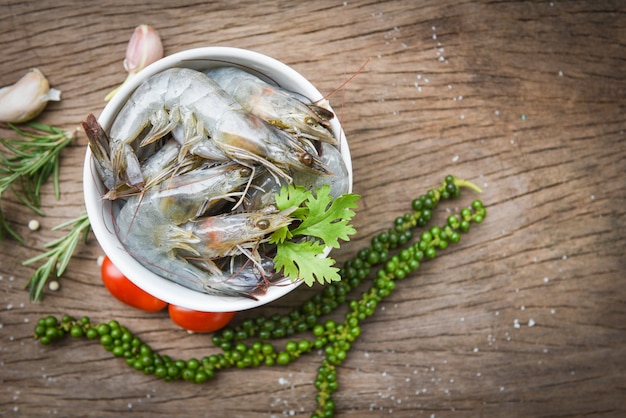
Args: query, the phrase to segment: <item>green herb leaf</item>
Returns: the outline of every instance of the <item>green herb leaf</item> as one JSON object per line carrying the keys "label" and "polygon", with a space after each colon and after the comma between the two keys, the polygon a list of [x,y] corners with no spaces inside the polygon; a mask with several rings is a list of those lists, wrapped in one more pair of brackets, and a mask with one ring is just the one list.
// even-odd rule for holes
{"label": "green herb leaf", "polygon": [[356,208],[356,202],[361,197],[353,194],[345,194],[334,200],[329,195],[331,186],[325,185],[318,189],[316,197],[312,196],[307,200],[306,205],[309,210],[309,214],[297,228],[292,231],[293,236],[300,235],[313,236],[321,239],[328,246],[335,248],[339,248],[339,244],[338,239],[349,241],[349,235],[353,235],[357,231],[348,223],[356,213],[349,209]]}
{"label": "green herb leaf", "polygon": [[298,207],[291,215],[298,220],[292,230],[287,226],[275,231],[270,237],[270,243],[277,244],[277,253],[274,260],[277,271],[283,270],[283,274],[292,280],[303,279],[309,286],[316,282],[323,283],[339,280],[338,269],[331,266],[336,262],[330,257],[320,257],[326,247],[339,248],[339,239],[346,241],[357,231],[349,223],[356,213],[351,209],[356,208],[356,203],[361,197],[355,194],[344,194],[335,199],[330,196],[330,186],[325,185],[317,189],[315,193],[300,186],[287,185],[283,187],[276,197],[277,208],[281,210]]}
{"label": "green herb leaf", "polygon": [[77,218],[57,226],[52,230],[57,230],[71,225],[73,229],[66,235],[56,239],[46,244],[45,247],[50,249],[46,252],[38,255],[23,262],[22,265],[29,265],[42,260],[46,260],[35,272],[26,286],[30,291],[30,301],[40,301],[43,297],[43,288],[48,279],[51,274],[55,273],[56,277],[60,277],[64,272],[78,244],[81,240],[86,241],[91,226],[90,221],[85,213]]}
{"label": "green herb leaf", "polygon": [[298,242],[285,241],[277,246],[277,253],[274,259],[275,266],[278,272],[282,269],[284,275],[294,281],[301,278],[307,285],[312,286],[316,281],[320,283],[336,281],[341,279],[338,268],[334,267],[335,260],[329,257],[320,257],[325,247],[317,242],[308,241]]}
{"label": "green herb leaf", "polygon": [[[40,209],[40,193],[42,185],[52,176],[55,198],[60,199],[59,172],[61,150],[70,144],[73,139],[73,135],[58,128],[40,123],[32,122],[25,125],[31,129],[25,130],[11,124],[7,125],[22,138],[12,139],[0,138],[0,192],[0,196],[6,191],[10,189],[23,204],[42,216],[43,214]],[[10,228],[0,209],[0,240],[5,232],[22,242],[21,237]],[[13,187],[17,185],[21,186],[19,188]]]}

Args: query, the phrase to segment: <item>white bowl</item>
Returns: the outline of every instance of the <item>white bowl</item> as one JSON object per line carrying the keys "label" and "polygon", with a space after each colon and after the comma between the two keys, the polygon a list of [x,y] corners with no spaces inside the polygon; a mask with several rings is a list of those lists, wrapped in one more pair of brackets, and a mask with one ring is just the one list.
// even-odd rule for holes
{"label": "white bowl", "polygon": [[[124,275],[142,289],[168,303],[194,310],[209,312],[240,311],[260,306],[275,300],[292,291],[300,285],[302,281],[288,282],[284,285],[270,286],[266,293],[256,300],[244,298],[224,297],[206,294],[183,287],[146,269],[124,249],[114,230],[112,202],[102,198],[104,187],[96,173],[93,163],[91,151],[87,147],[83,175],[85,204],[94,234],[105,253]],[[183,51],[166,57],[147,67],[122,86],[110,102],[106,105],[98,119],[103,128],[108,131],[117,114],[132,92],[147,78],[168,68],[175,67],[185,67],[197,70],[204,70],[215,66],[232,65],[264,75],[270,80],[284,88],[303,95],[314,101],[320,100],[324,97],[308,80],[288,66],[272,58],[249,50],[227,47],[205,47]],[[340,150],[349,175],[349,192],[352,192],[352,167],[350,153],[346,139],[337,117],[331,120],[332,129],[340,143]],[[326,248],[325,257],[330,252],[330,248]]]}

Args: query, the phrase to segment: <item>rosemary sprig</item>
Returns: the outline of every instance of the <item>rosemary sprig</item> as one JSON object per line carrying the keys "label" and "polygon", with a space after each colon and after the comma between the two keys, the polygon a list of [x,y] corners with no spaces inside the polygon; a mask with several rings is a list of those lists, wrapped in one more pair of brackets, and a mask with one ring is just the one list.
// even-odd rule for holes
{"label": "rosemary sprig", "polygon": [[35,272],[27,284],[31,301],[40,301],[43,297],[43,289],[51,274],[55,274],[57,278],[63,274],[80,240],[85,242],[90,230],[90,221],[86,214],[82,214],[77,218],[56,226],[52,230],[57,230],[65,228],[72,225],[72,229],[67,235],[47,243],[44,247],[49,249],[48,251],[24,261],[22,265],[28,265],[42,260],[47,259]]}
{"label": "rosemary sprig", "polygon": [[[40,193],[41,187],[52,175],[55,198],[60,199],[59,169],[60,165],[60,151],[72,142],[74,135],[55,127],[36,122],[26,124],[33,132],[23,130],[8,122],[9,127],[22,138],[12,139],[0,138],[0,142],[6,150],[0,149],[0,198],[7,190],[11,189],[22,203],[39,215],[44,215],[40,209]],[[9,227],[0,208],[0,240],[5,232],[22,243],[22,238]],[[19,183],[19,190],[13,186]]]}

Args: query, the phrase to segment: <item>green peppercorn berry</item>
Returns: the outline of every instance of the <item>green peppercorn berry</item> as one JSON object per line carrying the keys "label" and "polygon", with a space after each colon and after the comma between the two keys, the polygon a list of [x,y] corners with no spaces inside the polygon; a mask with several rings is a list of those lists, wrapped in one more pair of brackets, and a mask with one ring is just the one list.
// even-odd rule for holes
{"label": "green peppercorn berry", "polygon": [[198,370],[195,375],[194,379],[194,383],[202,383],[206,382],[209,378],[209,376],[206,372],[202,370]]}
{"label": "green peppercorn berry", "polygon": [[45,325],[39,325],[39,324],[35,327],[34,332],[35,336],[37,337],[41,337],[45,335],[46,333],[46,329]]}
{"label": "green peppercorn berry", "polygon": [[89,340],[97,338],[99,336],[98,331],[94,328],[89,328],[88,330],[87,328],[86,335]]}
{"label": "green peppercorn berry", "polygon": [[56,327],[58,324],[58,319],[54,316],[49,316],[44,319],[45,326],[50,327]]}
{"label": "green peppercorn berry", "polygon": [[46,329],[46,331],[45,336],[49,338],[51,341],[62,336],[62,330],[56,328],[50,327]]}
{"label": "green peppercorn berry", "polygon": [[116,357],[122,357],[125,355],[125,351],[124,347],[120,346],[114,346],[112,350],[112,354]]}
{"label": "green peppercorn berry", "polygon": [[306,353],[306,352],[310,351],[312,345],[310,341],[308,340],[303,339],[299,341],[298,342],[298,351],[302,353]]}
{"label": "green peppercorn berry", "polygon": [[279,352],[277,357],[276,359],[276,363],[280,365],[288,365],[291,360],[291,359],[290,355],[286,352],[284,351],[280,351],[282,352]]}
{"label": "green peppercorn berry", "polygon": [[295,353],[297,350],[298,346],[296,342],[294,341],[288,341],[285,346],[285,351],[289,353]]}
{"label": "green peppercorn berry", "polygon": [[195,381],[195,373],[193,370],[187,369],[183,369],[182,374],[183,379],[186,381]]}
{"label": "green peppercorn berry", "polygon": [[108,334],[104,334],[100,336],[100,344],[106,347],[110,346],[113,344],[113,340],[111,336]]}
{"label": "green peppercorn berry", "polygon": [[101,323],[103,324],[99,324],[96,329],[98,333],[99,336],[107,335],[109,334],[111,329],[109,325],[107,324]]}
{"label": "green peppercorn berry", "polygon": [[70,329],[70,335],[73,337],[78,338],[84,336],[84,331],[82,327],[78,325],[73,325]]}
{"label": "green peppercorn berry", "polygon": [[221,333],[222,339],[226,341],[229,341],[234,339],[235,334],[233,329],[231,328],[225,328]]}
{"label": "green peppercorn berry", "polygon": [[368,255],[367,262],[371,264],[369,265],[375,265],[379,263],[381,259],[380,254],[378,251],[373,250],[368,253]]}

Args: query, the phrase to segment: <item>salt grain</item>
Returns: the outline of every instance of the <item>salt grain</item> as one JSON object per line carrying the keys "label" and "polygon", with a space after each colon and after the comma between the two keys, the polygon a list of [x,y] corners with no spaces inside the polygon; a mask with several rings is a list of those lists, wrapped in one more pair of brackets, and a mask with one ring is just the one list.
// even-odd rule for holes
{"label": "salt grain", "polygon": [[452,158],[452,162],[456,162],[458,161],[460,157],[457,155]]}
{"label": "salt grain", "polygon": [[531,327],[535,326],[536,323],[535,322],[533,319],[530,319],[528,322],[528,326]]}
{"label": "salt grain", "polygon": [[60,286],[59,282],[55,280],[54,280],[50,282],[48,287],[51,291],[55,291],[59,290]]}

